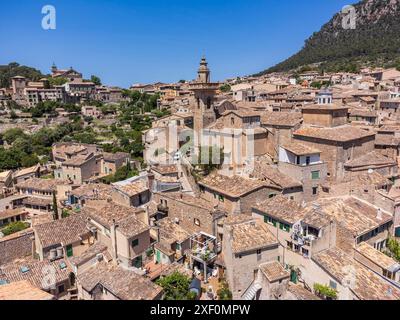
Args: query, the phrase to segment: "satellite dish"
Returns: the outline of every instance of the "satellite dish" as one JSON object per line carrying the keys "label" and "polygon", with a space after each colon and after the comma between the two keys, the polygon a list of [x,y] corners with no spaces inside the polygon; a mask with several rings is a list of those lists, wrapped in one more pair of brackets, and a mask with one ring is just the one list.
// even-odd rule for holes
{"label": "satellite dish", "polygon": [[368,174],[371,174],[375,171],[373,169],[369,169],[368,172]]}

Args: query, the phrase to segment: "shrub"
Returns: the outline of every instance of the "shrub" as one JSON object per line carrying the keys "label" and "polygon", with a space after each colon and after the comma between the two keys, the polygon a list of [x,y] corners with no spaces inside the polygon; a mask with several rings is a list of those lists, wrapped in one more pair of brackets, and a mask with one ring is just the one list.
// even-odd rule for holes
{"label": "shrub", "polygon": [[12,234],[23,230],[28,228],[29,226],[29,224],[24,222],[18,221],[20,222],[14,222],[9,224],[4,228],[0,231],[6,236],[10,235]]}
{"label": "shrub", "polygon": [[219,300],[232,300],[232,293],[229,289],[229,287],[226,281],[227,280],[223,280],[220,285],[220,287],[217,293]]}
{"label": "shrub", "polygon": [[317,295],[323,298],[327,299],[331,299],[336,300],[337,298],[337,292],[336,290],[331,288],[328,286],[316,283],[314,285],[314,290]]}
{"label": "shrub", "polygon": [[188,277],[178,272],[175,272],[170,275],[162,278],[156,281],[157,284],[161,286],[164,290],[165,294],[164,296],[164,300],[195,300],[196,293],[190,292],[189,287],[190,287],[191,279]]}

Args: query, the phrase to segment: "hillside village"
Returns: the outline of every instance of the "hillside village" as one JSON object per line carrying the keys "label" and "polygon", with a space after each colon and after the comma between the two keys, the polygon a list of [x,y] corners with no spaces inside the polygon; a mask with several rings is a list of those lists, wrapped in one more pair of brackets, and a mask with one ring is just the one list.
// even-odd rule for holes
{"label": "hillside village", "polygon": [[[65,83],[57,86],[48,77],[36,82],[18,75],[10,79],[11,87],[0,88],[1,123],[0,129],[0,299],[55,300],[158,300],[166,299],[235,300],[400,300],[400,187],[399,180],[400,148],[400,70],[363,68],[359,73],[276,73],[253,77],[241,77],[213,83],[207,60],[202,57],[195,80],[175,83],[135,84],[128,89],[109,87],[84,80],[82,74],[74,69],[60,70],[54,65],[51,70],[51,79],[63,78]],[[169,284],[183,280],[187,288],[181,292],[171,292]],[[218,157],[204,161],[198,161],[213,151]]]}

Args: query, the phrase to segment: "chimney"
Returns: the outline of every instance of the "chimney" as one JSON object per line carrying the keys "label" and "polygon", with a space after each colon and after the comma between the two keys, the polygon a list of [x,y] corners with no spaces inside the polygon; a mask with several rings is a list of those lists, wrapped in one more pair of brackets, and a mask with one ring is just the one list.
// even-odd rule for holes
{"label": "chimney", "polygon": [[380,208],[377,209],[377,214],[376,218],[379,220],[382,220],[382,212]]}
{"label": "chimney", "polygon": [[148,179],[148,184],[149,188],[151,191],[152,193],[153,191],[153,190],[155,178],[154,174],[150,173],[147,175]]}

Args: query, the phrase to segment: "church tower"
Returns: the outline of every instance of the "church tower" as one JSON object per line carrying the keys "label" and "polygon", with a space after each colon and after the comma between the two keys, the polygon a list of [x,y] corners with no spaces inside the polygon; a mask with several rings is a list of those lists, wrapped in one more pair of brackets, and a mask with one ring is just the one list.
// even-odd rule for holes
{"label": "church tower", "polygon": [[54,62],[53,63],[53,64],[51,68],[51,70],[52,74],[55,74],[56,73],[58,69]]}
{"label": "church tower", "polygon": [[190,90],[194,92],[195,96],[195,105],[193,109],[194,115],[194,131],[199,135],[203,129],[212,123],[216,120],[216,115],[214,109],[214,101],[216,92],[218,89],[218,83],[210,83],[210,71],[205,57],[203,57],[200,63],[200,66],[198,70],[198,75],[196,81],[190,84]]}
{"label": "church tower", "polygon": [[198,73],[197,82],[202,83],[210,83],[210,71],[208,67],[208,64],[205,57],[203,55],[202,61],[201,59],[199,70],[198,68]]}

